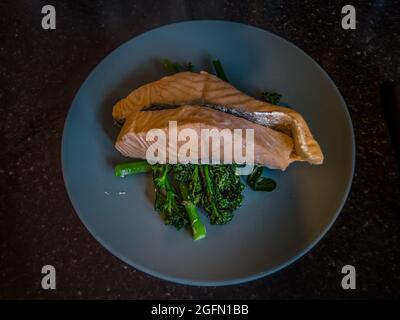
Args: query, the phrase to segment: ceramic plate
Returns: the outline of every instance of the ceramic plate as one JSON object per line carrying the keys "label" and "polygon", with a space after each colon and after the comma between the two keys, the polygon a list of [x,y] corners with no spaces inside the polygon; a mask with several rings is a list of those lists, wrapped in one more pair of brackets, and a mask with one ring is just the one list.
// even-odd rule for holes
{"label": "ceramic plate", "polygon": [[[247,25],[221,21],[190,21],[164,26],[135,37],[111,53],[91,72],[74,99],[65,124],[62,143],[62,164],[65,184],[72,203],[81,220],[95,238],[113,254],[132,266],[154,276],[180,283],[196,285],[223,285],[239,283],[265,276],[290,264],[308,251],[323,237],[338,215],[347,197],[353,176],[355,153],[352,124],[344,100],[333,82],[320,66],[304,52],[289,42],[269,32]],[[220,58],[231,84],[257,98],[262,90],[276,91],[283,95],[282,102],[294,108],[304,116],[325,155],[324,165],[316,166],[298,162],[293,164],[284,172],[269,170],[264,172],[276,180],[278,187],[273,193],[254,192],[246,188],[244,204],[237,212],[232,222],[223,226],[206,225],[208,233],[206,240],[193,241],[188,230],[177,231],[173,228],[165,225],[153,208],[153,194],[151,176],[144,174],[123,179],[114,176],[114,165],[125,160],[115,149],[113,145],[119,129],[113,125],[111,114],[113,104],[138,86],[157,79],[164,75],[160,62],[164,57],[176,61],[191,61],[198,70],[212,70],[210,60]]]}

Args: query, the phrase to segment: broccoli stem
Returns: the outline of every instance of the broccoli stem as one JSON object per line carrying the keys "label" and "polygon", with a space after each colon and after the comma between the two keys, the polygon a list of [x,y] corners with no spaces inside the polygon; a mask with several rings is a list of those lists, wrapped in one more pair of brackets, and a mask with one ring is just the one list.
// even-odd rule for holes
{"label": "broccoli stem", "polygon": [[273,191],[276,187],[276,183],[273,179],[262,177],[263,169],[264,168],[260,166],[256,166],[253,170],[253,171],[247,178],[247,182],[253,191],[265,191],[269,192]]}
{"label": "broccoli stem", "polygon": [[252,172],[247,178],[247,182],[252,189],[254,190],[255,188],[255,186],[258,180],[260,179],[263,172],[263,167],[259,166],[255,166]]}
{"label": "broccoli stem", "polygon": [[265,191],[269,192],[273,191],[276,187],[276,182],[272,179],[263,177],[256,183],[254,188],[252,189],[255,191]]}
{"label": "broccoli stem", "polygon": [[218,77],[223,80],[227,82],[229,82],[222,66],[221,62],[218,60],[213,60],[212,62]]}
{"label": "broccoli stem", "polygon": [[151,171],[151,165],[145,160],[141,160],[137,161],[120,164],[115,165],[115,175],[119,177],[125,177],[125,176],[139,173],[143,173]]}
{"label": "broccoli stem", "polygon": [[205,165],[201,167],[203,170],[204,175],[206,182],[206,186],[207,192],[211,193],[213,192],[212,188],[210,175],[209,170],[209,165]]}
{"label": "broccoli stem", "polygon": [[167,165],[163,165],[161,166],[159,165],[153,168],[157,172],[154,181],[154,183],[159,192],[161,196],[165,196],[166,197],[169,195],[173,195],[175,192],[168,178],[168,175],[170,171],[169,167]]}
{"label": "broccoli stem", "polygon": [[[210,217],[215,217],[219,215],[219,212],[215,203],[213,186],[213,182],[211,178],[209,169],[209,165],[202,165],[200,168],[201,172],[202,172],[204,177],[207,196],[208,202],[207,206],[210,211],[211,209]],[[211,222],[214,223],[214,221]]]}
{"label": "broccoli stem", "polygon": [[189,218],[191,224],[193,235],[194,240],[199,240],[205,237],[206,235],[206,228],[204,224],[202,223],[198,214],[196,206],[194,205],[192,201],[190,201],[189,191],[187,186],[185,183],[181,182],[180,184],[179,182],[179,189],[183,200],[182,202],[185,208]]}

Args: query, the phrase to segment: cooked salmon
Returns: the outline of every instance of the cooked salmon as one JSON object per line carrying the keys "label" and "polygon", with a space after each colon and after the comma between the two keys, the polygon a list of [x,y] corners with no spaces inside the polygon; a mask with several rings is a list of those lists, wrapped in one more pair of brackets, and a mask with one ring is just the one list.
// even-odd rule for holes
{"label": "cooked salmon", "polygon": [[[133,113],[140,111],[144,108],[155,104],[172,105],[194,105],[206,107],[224,112],[223,118],[229,114],[238,116],[251,122],[280,133],[293,140],[294,154],[289,159],[303,160],[313,164],[321,164],[323,160],[323,154],[318,143],[313,137],[307,123],[300,114],[292,109],[274,105],[256,99],[243,93],[228,83],[206,72],[203,71],[199,73],[187,72],[178,73],[144,85],[136,89],[125,98],[116,103],[112,113],[115,120],[126,120]],[[199,107],[191,111],[201,112]],[[126,132],[126,126],[122,131]],[[273,151],[278,151],[279,147]],[[281,168],[286,167],[281,164]],[[135,120],[130,118],[131,122]],[[275,139],[272,144],[276,143]]]}
{"label": "cooked salmon", "polygon": [[[131,112],[127,118],[116,142],[116,148],[125,156],[150,160],[145,154],[153,142],[146,139],[148,132],[152,129],[161,129],[164,133],[166,138],[165,145],[169,145],[168,131],[170,119],[176,121],[178,137],[182,130],[189,128],[195,131],[198,137],[197,141],[189,140],[177,141],[176,148],[165,148],[166,154],[162,154],[167,160],[178,159],[178,153],[184,143],[189,150],[188,142],[194,144],[188,157],[190,163],[213,163],[213,154],[225,163],[229,163],[225,157],[225,150],[230,150],[230,159],[235,159],[233,139],[221,140],[221,148],[210,141],[209,152],[204,158],[200,150],[205,146],[201,139],[201,129],[218,129],[220,133],[224,129],[242,129],[243,133],[248,129],[254,129],[254,163],[267,166],[273,169],[286,169],[291,162],[299,159],[294,149],[293,141],[288,135],[264,126],[254,123],[243,118],[209,108],[190,105],[184,105],[176,108],[151,111],[136,110]],[[242,151],[246,146],[246,138],[242,134]],[[162,148],[157,152],[165,152]]]}

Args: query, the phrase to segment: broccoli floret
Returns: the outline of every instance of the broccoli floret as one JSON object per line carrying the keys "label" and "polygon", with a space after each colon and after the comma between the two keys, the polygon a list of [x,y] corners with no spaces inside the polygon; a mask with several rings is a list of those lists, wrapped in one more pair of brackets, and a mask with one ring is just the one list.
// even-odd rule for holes
{"label": "broccoli floret", "polygon": [[236,173],[236,165],[217,165],[213,166],[207,165],[202,165],[200,168],[203,185],[203,192],[202,203],[208,214],[211,224],[226,224],[231,220],[236,209],[241,206],[243,199],[242,193],[244,186],[240,180],[240,177]]}
{"label": "broccoli floret", "polygon": [[179,72],[190,71],[192,72],[194,68],[194,66],[191,62],[183,63],[174,62],[167,59],[164,59],[162,62],[164,68],[166,72],[171,73],[169,74],[174,74]]}
{"label": "broccoli floret", "polygon": [[184,206],[179,202],[179,198],[172,185],[169,178],[169,174],[171,169],[170,165],[164,165],[158,164],[152,166],[153,172],[153,178],[155,189],[156,198],[155,201],[155,210],[159,212],[163,217],[166,224],[174,226],[175,228],[179,230],[188,223],[188,219],[185,210]]}
{"label": "broccoli floret", "polygon": [[261,93],[261,99],[265,101],[274,105],[276,105],[279,103],[282,96],[282,95],[276,92],[270,92],[266,91]]}
{"label": "broccoli floret", "polygon": [[240,181],[240,176],[236,174],[236,165],[217,165],[210,168],[213,175],[218,189],[221,196],[221,202],[220,206],[224,209],[233,211],[240,207],[242,203],[243,199],[242,191],[244,190],[244,184]]}
{"label": "broccoli floret", "polygon": [[199,170],[199,165],[188,164],[182,165],[184,164],[178,164],[174,166],[174,177],[177,182],[184,183],[188,185],[188,190],[191,201],[196,205],[200,204],[202,192],[202,188]]}

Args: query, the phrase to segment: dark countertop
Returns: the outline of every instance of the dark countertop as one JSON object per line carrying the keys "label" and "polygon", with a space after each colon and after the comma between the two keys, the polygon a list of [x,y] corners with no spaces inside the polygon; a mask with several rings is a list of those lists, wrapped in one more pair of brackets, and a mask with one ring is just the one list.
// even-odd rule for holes
{"label": "dark countertop", "polygon": [[[0,144],[2,151],[0,160],[0,298],[129,298],[263,298],[321,298],[400,297],[400,193],[399,172],[378,95],[381,83],[386,80],[400,80],[400,12],[394,1],[351,1],[357,11],[357,29],[345,31],[341,27],[341,7],[347,3],[328,4],[324,1],[191,1],[50,1],[57,9],[57,30],[44,32],[41,27],[41,8],[47,1],[6,1],[1,2],[0,87]],[[304,50],[328,72],[345,98],[354,124],[357,148],[356,171],[350,196],[339,218],[328,233],[311,252],[287,268],[271,276],[242,285],[223,287],[190,287],[163,281],[135,270],[113,256],[94,240],[75,214],[64,187],[60,163],[60,150],[63,124],[73,97],[88,74],[108,53],[136,35],[158,26],[189,19],[222,19],[248,23],[270,31],[289,40]],[[357,290],[344,291],[341,287],[341,267],[347,264],[355,265],[357,272]],[[41,267],[51,263],[57,268],[57,290],[41,290]]]}

